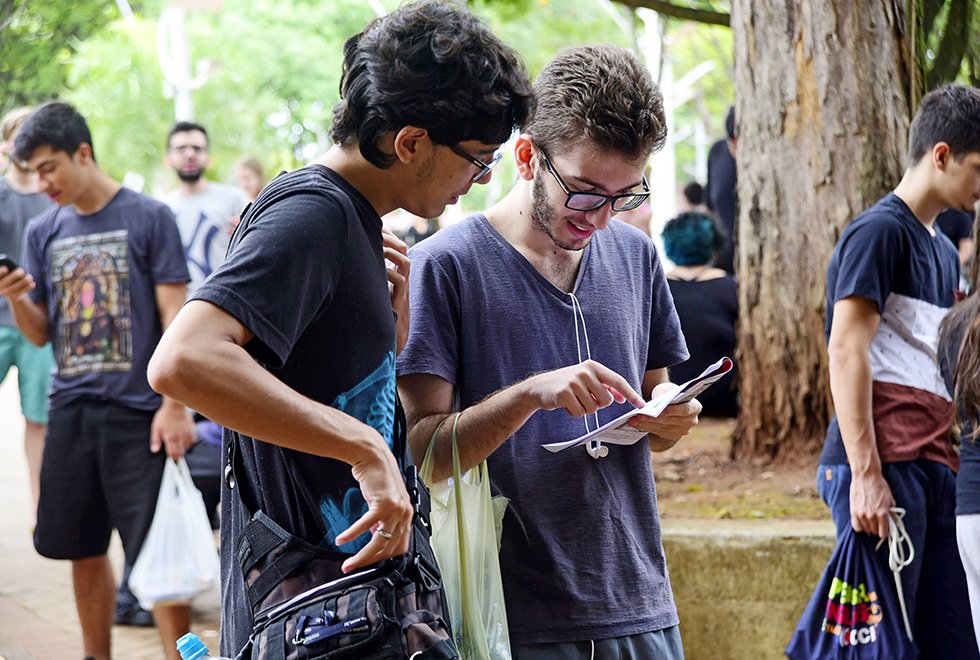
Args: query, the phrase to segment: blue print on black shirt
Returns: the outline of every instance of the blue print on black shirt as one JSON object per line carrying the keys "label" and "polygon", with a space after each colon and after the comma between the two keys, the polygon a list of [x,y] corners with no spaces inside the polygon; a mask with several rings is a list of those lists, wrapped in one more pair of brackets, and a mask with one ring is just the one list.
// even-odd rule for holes
{"label": "blue print on black shirt", "polygon": [[[389,446],[393,447],[394,412],[395,408],[395,352],[389,352],[382,363],[358,385],[337,397],[331,406],[367,424],[379,432]],[[335,548],[334,539],[367,511],[367,504],[358,487],[354,486],[343,496],[343,501],[339,503],[328,497],[321,498],[320,509],[327,532],[324,540],[327,547]],[[365,534],[343,546],[343,552],[356,552],[366,545],[370,538],[370,534]]]}

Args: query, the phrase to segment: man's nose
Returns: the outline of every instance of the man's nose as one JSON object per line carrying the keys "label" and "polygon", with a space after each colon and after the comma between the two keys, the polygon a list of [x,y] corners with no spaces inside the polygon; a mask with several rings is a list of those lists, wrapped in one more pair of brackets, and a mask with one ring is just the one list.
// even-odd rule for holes
{"label": "man's nose", "polygon": [[586,213],[589,220],[590,224],[598,230],[605,229],[609,224],[613,215],[612,207],[611,203],[608,202],[597,208]]}

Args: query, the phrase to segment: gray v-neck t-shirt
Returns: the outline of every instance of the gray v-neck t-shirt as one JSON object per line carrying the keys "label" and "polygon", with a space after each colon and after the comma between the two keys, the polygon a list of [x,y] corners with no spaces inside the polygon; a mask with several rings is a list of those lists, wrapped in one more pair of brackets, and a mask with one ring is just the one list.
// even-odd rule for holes
{"label": "gray v-neck t-shirt", "polygon": [[[462,409],[536,373],[576,364],[588,355],[626,378],[639,392],[645,371],[676,365],[689,357],[655,244],[639,231],[617,220],[596,234],[584,252],[573,293],[581,306],[581,317],[573,311],[572,296],[553,285],[498,233],[485,216],[477,213],[412,247],[410,340],[397,361],[398,374],[425,373],[438,375],[454,384]],[[560,410],[538,412],[487,459],[493,488],[510,499],[504,522],[500,559],[512,643],[521,644],[606,638],[664,629],[678,623],[663,552],[654,480],[648,443],[609,447],[608,457],[594,461],[581,446],[552,455],[540,444],[576,438],[585,432],[585,421]],[[600,425],[630,410],[629,403],[612,405],[598,412]]]}

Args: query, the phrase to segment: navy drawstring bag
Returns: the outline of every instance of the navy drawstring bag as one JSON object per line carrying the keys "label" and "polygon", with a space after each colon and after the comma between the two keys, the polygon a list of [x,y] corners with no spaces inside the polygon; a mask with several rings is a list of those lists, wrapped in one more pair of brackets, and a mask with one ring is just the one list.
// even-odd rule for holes
{"label": "navy drawstring bag", "polygon": [[[791,660],[917,660],[919,652],[911,637],[897,575],[902,567],[911,561],[911,555],[906,561],[896,560],[896,529],[893,521],[889,538],[891,571],[876,554],[877,538],[865,533],[857,533],[848,525],[832,555],[812,598],[805,609],[785,652]],[[900,535],[905,533],[899,517]]]}

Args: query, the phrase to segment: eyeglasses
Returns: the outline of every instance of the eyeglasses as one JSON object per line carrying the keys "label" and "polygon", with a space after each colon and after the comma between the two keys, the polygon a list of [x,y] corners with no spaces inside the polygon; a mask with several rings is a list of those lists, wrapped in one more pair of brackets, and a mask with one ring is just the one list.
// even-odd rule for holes
{"label": "eyeglasses", "polygon": [[170,151],[178,153],[182,153],[188,151],[193,151],[193,153],[198,154],[204,153],[208,150],[206,146],[188,145],[182,145],[178,146],[174,146],[170,147]]}
{"label": "eyeglasses", "polygon": [[551,173],[567,196],[564,206],[570,209],[580,211],[590,211],[598,209],[608,202],[611,203],[613,212],[629,211],[638,208],[650,195],[649,183],[644,175],[642,179],[643,192],[631,193],[616,195],[606,195],[595,193],[572,192],[555,169],[547,155],[539,145],[538,149],[542,155],[546,169]]}
{"label": "eyeglasses", "polygon": [[490,163],[486,163],[455,144],[448,147],[456,154],[480,168],[479,173],[471,180],[475,182],[483,178],[501,159],[503,155],[503,151],[496,152],[491,159]]}

